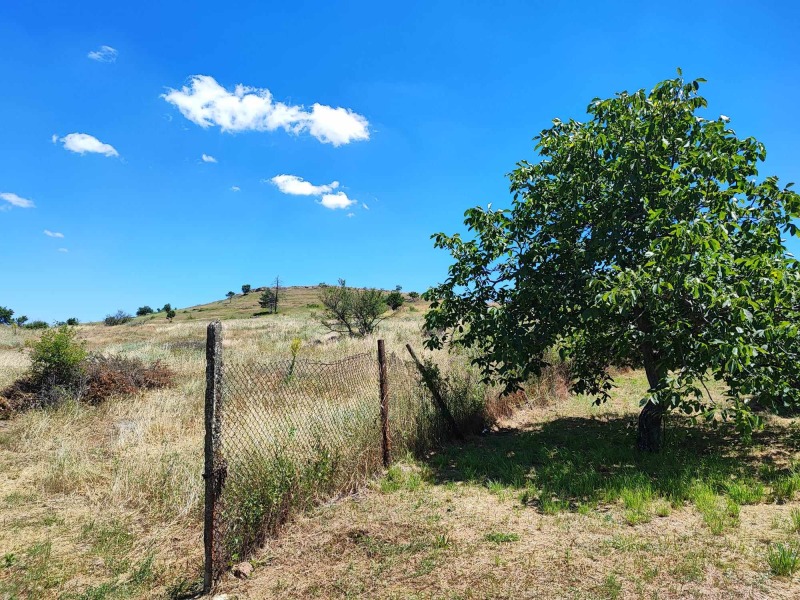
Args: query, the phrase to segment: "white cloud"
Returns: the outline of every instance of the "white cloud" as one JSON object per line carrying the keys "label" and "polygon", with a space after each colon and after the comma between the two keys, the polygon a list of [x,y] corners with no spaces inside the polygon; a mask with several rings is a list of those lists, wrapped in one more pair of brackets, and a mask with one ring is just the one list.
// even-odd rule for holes
{"label": "white cloud", "polygon": [[235,192],[239,192],[240,191],[240,187],[238,186],[232,186],[231,189],[231,191]]}
{"label": "white cloud", "polygon": [[365,203],[362,203],[362,208],[366,210],[369,210],[369,206]]}
{"label": "white cloud", "polygon": [[112,47],[105,45],[101,45],[98,50],[90,51],[87,56],[89,58],[96,61],[106,63],[111,63],[116,61],[118,55],[118,51]]}
{"label": "white cloud", "polygon": [[329,184],[321,185],[316,186],[300,177],[292,175],[284,175],[286,174],[273,177],[270,182],[277,186],[280,191],[285,194],[309,196],[316,196],[331,192],[339,187],[339,181],[334,181]]}
{"label": "white cloud", "polygon": [[67,248],[60,248],[59,247],[58,252],[64,253],[68,253],[69,252]]}
{"label": "white cloud", "polygon": [[28,199],[23,198],[14,193],[4,192],[0,194],[0,198],[8,203],[8,205],[2,205],[7,207],[11,206],[21,208],[32,208],[35,206],[34,202]]}
{"label": "white cloud", "polygon": [[112,146],[102,142],[93,136],[83,133],[71,133],[62,138],[53,135],[54,141],[61,141],[64,147],[73,152],[81,154],[90,153],[95,153],[102,154],[109,157],[115,157],[119,156],[117,150]]}
{"label": "white cloud", "polygon": [[335,210],[336,209],[345,209],[357,202],[349,198],[345,193],[340,191],[340,192],[333,194],[325,194],[321,197],[320,204],[327,208]]}
{"label": "white cloud", "polygon": [[218,162],[216,158],[210,155],[203,153],[201,158],[203,162],[210,163],[216,163]]}
{"label": "white cloud", "polygon": [[356,214],[351,212],[346,215],[349,218],[351,218],[355,216],[355,215]]}
{"label": "white cloud", "polygon": [[45,235],[50,237],[57,238],[64,238],[63,234],[59,232],[55,232],[45,229],[44,232]]}
{"label": "white cloud", "polygon": [[225,132],[252,131],[273,131],[279,128],[296,135],[307,132],[321,142],[336,146],[369,139],[369,124],[366,118],[349,109],[340,107],[335,108],[317,103],[313,104],[310,111],[301,105],[292,105],[274,101],[269,89],[249,87],[237,84],[232,92],[223,87],[211,76],[197,75],[190,78],[190,84],[178,90],[172,89],[161,97],[178,108],[185,118],[203,127],[218,126]]}

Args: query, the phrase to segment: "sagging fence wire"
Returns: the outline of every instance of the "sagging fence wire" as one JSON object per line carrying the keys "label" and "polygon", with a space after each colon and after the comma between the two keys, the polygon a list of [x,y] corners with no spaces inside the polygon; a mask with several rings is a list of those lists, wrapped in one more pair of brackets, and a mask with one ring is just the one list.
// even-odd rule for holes
{"label": "sagging fence wire", "polygon": [[[383,348],[381,340],[379,352],[358,354],[328,364],[295,358],[267,363],[236,361],[236,357],[226,357],[223,365],[221,324],[217,321],[208,326],[207,359],[205,475],[206,479],[204,588],[208,592],[222,573],[233,564],[247,557],[293,513],[337,495],[352,492],[383,468],[393,456],[418,453],[447,438],[455,421],[442,415],[442,405],[435,402],[417,364]],[[462,407],[455,420],[466,418],[471,409]]]}

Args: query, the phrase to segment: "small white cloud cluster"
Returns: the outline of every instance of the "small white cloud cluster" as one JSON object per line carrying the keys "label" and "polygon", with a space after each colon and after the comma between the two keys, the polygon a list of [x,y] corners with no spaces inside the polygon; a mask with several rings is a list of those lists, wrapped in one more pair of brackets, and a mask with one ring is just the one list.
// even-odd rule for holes
{"label": "small white cloud cluster", "polygon": [[83,133],[71,133],[61,138],[54,134],[51,139],[53,143],[61,142],[64,148],[71,151],[82,155],[86,153],[93,153],[102,154],[108,157],[118,157],[119,155],[116,149],[109,144],[104,143],[93,136]]}
{"label": "small white cloud cluster", "polygon": [[239,84],[231,91],[220,85],[212,76],[196,75],[191,78],[188,86],[183,86],[180,90],[172,89],[161,97],[177,107],[185,118],[203,127],[218,126],[224,132],[257,131],[273,131],[279,128],[296,135],[307,132],[321,142],[336,146],[369,139],[369,123],[365,117],[349,109],[340,107],[336,108],[316,103],[308,111],[301,105],[293,105],[274,101],[271,92],[267,89],[250,87]]}
{"label": "small white cloud cluster", "polygon": [[44,234],[49,237],[58,238],[64,238],[64,237],[63,233],[50,231],[51,230],[44,229]]}
{"label": "small white cloud cluster", "polygon": [[351,199],[342,191],[334,192],[340,185],[338,181],[334,181],[328,184],[320,185],[315,185],[297,176],[284,174],[275,176],[270,180],[282,193],[291,195],[312,196],[317,196],[321,205],[332,210],[339,209],[345,209],[356,203],[356,200]]}
{"label": "small white cloud cluster", "polygon": [[4,200],[6,204],[0,204],[0,210],[7,210],[12,207],[23,208],[31,208],[35,207],[34,201],[21,197],[14,193],[8,192],[2,192],[0,195],[0,200]]}
{"label": "small white cloud cluster", "polygon": [[202,161],[208,163],[216,163],[218,162],[216,158],[210,155],[203,153],[201,157]]}
{"label": "small white cloud cluster", "polygon": [[106,45],[102,45],[97,50],[91,51],[88,53],[87,57],[98,62],[108,63],[112,63],[116,61],[119,52],[114,48]]}

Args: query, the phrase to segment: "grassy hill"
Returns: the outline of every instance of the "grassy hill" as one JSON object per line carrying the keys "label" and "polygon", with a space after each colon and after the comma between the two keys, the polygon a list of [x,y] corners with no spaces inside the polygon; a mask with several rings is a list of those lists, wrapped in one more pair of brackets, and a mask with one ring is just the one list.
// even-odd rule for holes
{"label": "grassy hill", "polygon": [[[272,316],[269,312],[259,306],[259,298],[264,288],[258,287],[246,295],[239,293],[231,299],[224,298],[201,305],[182,308],[176,308],[176,316],[174,321],[183,321],[197,319],[202,319],[208,321],[216,319],[225,320]],[[294,316],[303,316],[315,311],[322,311],[322,306],[320,300],[321,286],[293,286],[279,289],[279,313]],[[429,304],[419,299],[412,303],[405,293],[406,303],[399,311],[399,313],[417,310],[424,310]],[[157,313],[137,318],[138,322],[165,318],[164,313]]]}

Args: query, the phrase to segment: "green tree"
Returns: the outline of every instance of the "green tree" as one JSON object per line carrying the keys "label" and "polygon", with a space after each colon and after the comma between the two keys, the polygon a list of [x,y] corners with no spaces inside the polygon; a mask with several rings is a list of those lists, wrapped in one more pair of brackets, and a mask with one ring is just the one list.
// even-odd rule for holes
{"label": "green tree", "polygon": [[3,306],[0,306],[0,325],[9,325],[12,323],[12,319],[14,312],[13,310]]}
{"label": "green tree", "polygon": [[27,321],[28,321],[28,317],[24,315],[21,315],[14,320],[17,326],[24,326]]}
{"label": "green tree", "polygon": [[276,303],[274,292],[269,288],[265,288],[259,298],[259,306],[264,309],[268,309],[273,312],[275,311],[273,309]]}
{"label": "green tree", "polygon": [[170,303],[166,303],[161,309],[159,312],[168,312],[173,309],[172,308]]}
{"label": "green tree", "polygon": [[397,290],[395,290],[386,295],[385,300],[386,304],[393,310],[397,310],[404,302],[405,300],[401,292]]}
{"label": "green tree", "polygon": [[229,301],[230,304],[235,296],[235,292],[231,291],[229,291],[226,295]]}
{"label": "green tree", "polygon": [[151,314],[155,311],[149,306],[145,305],[146,306],[140,307],[137,309],[136,314],[138,316],[143,316]]}
{"label": "green tree", "polygon": [[407,293],[409,297],[412,301],[416,301],[419,297],[420,295],[418,292],[414,291],[411,291]]}
{"label": "green tree", "polygon": [[173,309],[171,309],[166,312],[166,318],[169,322],[173,322],[172,321],[176,315],[176,311]]}
{"label": "green tree", "polygon": [[66,319],[66,325],[71,326],[77,326],[79,323],[79,319],[74,317]]}
{"label": "green tree", "polygon": [[251,285],[249,284],[245,284],[241,287],[243,295],[248,295],[251,290]]}
{"label": "green tree", "polygon": [[339,333],[346,333],[352,336],[363,336],[373,333],[382,320],[387,308],[383,292],[373,289],[359,289],[347,287],[344,279],[339,279],[339,286],[329,286],[321,289],[320,300],[325,309],[321,321],[322,325],[331,331]]}
{"label": "green tree", "polygon": [[[538,162],[521,161],[510,175],[513,204],[508,210],[474,208],[465,212],[470,238],[435,234],[435,246],[448,250],[455,259],[446,281],[426,294],[433,307],[426,317],[430,348],[439,348],[447,341],[475,349],[485,376],[512,387],[541,370],[547,348],[556,347],[573,361],[574,391],[606,400],[613,383],[607,367],[618,363],[644,367],[650,385],[638,423],[638,449],[657,452],[661,445],[661,418],[668,409],[733,418],[745,434],[761,424],[752,404],[774,407],[800,404],[798,321],[800,302],[798,262],[787,254],[782,236],[798,234],[793,220],[800,214],[800,197],[773,177],[758,178],[757,163],[765,159],[764,145],[752,138],[740,139],[728,125],[729,118],[706,119],[697,113],[708,105],[698,93],[701,80],[685,82],[679,77],[659,83],[651,92],[620,93],[608,100],[593,99],[585,122],[557,120],[537,137]],[[717,404],[706,390],[706,381],[713,378],[727,385],[729,399]]]}

